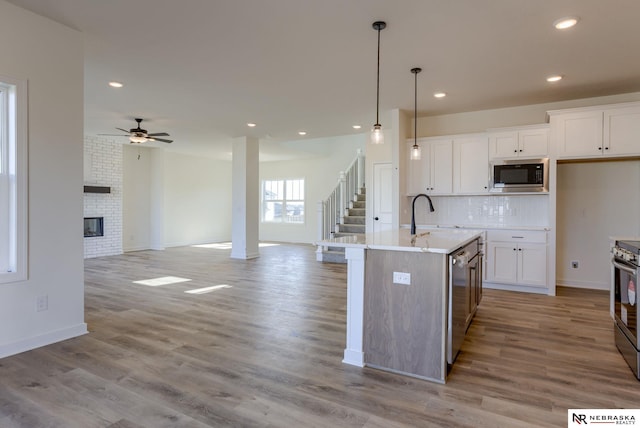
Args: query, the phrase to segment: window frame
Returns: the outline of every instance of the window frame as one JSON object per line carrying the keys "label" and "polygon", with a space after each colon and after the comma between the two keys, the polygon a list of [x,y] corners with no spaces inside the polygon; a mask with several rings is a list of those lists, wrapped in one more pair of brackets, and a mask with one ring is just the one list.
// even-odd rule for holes
{"label": "window frame", "polygon": [[8,250],[5,256],[8,260],[8,270],[0,273],[0,284],[12,283],[27,280],[28,240],[28,188],[27,184],[28,172],[28,133],[28,91],[27,80],[22,80],[0,75],[0,118],[5,126],[0,127],[0,168],[7,185],[6,194],[1,197],[6,197],[8,209],[6,223],[8,239]]}
{"label": "window frame", "polygon": [[[302,177],[295,178],[285,178],[263,179],[261,183],[260,206],[261,204],[260,215],[260,219],[261,223],[269,224],[306,225],[306,214],[303,214],[303,218],[302,221],[288,221],[286,213],[287,211],[287,203],[302,203],[303,207],[303,213],[307,213],[306,194],[306,179]],[[270,202],[281,203],[283,216],[282,214],[279,220],[271,220],[265,219],[265,205]],[[266,199],[266,187],[268,182],[282,182],[283,194],[281,199]],[[303,199],[292,199],[288,197],[288,182],[293,182],[295,181],[302,182],[302,189]]]}

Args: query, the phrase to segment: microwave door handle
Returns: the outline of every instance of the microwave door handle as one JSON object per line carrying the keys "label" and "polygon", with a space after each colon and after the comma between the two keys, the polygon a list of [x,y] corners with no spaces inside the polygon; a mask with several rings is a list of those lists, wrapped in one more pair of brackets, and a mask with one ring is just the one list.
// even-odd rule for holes
{"label": "microwave door handle", "polygon": [[613,263],[614,267],[618,268],[624,271],[633,275],[637,274],[636,273],[636,270],[633,269],[619,263],[614,260],[612,260],[612,265]]}

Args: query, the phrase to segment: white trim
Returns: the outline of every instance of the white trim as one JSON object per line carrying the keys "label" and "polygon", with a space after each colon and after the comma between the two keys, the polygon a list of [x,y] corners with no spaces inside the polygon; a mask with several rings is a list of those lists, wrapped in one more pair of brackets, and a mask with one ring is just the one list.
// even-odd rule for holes
{"label": "white trim", "polygon": [[44,346],[83,335],[88,333],[87,327],[87,323],[81,323],[76,325],[33,337],[21,340],[5,345],[0,345],[0,358],[6,357],[24,352]]}
{"label": "white trim", "polygon": [[14,125],[9,127],[9,140],[14,139],[15,143],[15,212],[13,220],[14,224],[13,228],[15,235],[14,239],[16,246],[10,251],[15,253],[9,256],[15,257],[15,272],[0,273],[0,284],[27,280],[28,274],[28,187],[27,183],[28,173],[28,81],[16,79],[0,75],[0,81],[11,87],[8,95],[15,98],[11,101],[16,109],[9,109],[9,114],[15,113],[15,117],[10,117],[9,121]]}

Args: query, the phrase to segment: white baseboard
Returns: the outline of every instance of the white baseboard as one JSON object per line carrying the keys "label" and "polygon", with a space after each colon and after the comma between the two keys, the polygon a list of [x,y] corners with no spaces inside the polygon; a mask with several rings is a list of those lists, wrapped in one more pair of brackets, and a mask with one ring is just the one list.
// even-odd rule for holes
{"label": "white baseboard", "polygon": [[0,345],[0,358],[6,357],[24,352],[44,346],[79,336],[89,333],[88,332],[86,323],[81,323],[73,326],[51,332],[4,345]]}
{"label": "white baseboard", "polygon": [[558,279],[556,282],[558,286],[564,286],[568,287],[588,289],[601,290],[610,290],[610,285],[605,283],[589,281],[573,280]]}

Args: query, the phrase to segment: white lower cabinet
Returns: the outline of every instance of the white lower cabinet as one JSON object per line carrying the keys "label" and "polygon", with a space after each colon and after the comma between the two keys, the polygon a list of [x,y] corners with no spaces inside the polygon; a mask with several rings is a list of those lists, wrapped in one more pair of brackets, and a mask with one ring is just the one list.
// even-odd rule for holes
{"label": "white lower cabinet", "polygon": [[547,255],[546,232],[542,231],[522,231],[516,230],[502,231],[495,231],[489,230],[487,234],[487,250],[486,254],[487,272],[486,278],[487,282],[539,287],[547,287]]}

